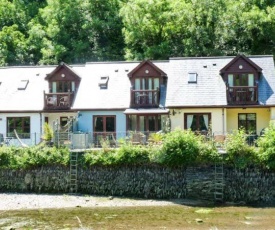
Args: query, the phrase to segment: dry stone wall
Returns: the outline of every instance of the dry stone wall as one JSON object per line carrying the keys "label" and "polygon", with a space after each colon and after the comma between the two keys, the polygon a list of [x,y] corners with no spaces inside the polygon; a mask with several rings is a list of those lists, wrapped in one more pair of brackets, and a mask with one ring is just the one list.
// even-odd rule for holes
{"label": "dry stone wall", "polygon": [[[104,167],[96,166],[89,168],[78,168],[78,192],[84,194],[114,196],[120,196],[150,198],[156,198],[160,199],[169,198],[187,198],[213,200],[215,171],[213,166],[202,167],[176,168],[173,169],[156,165]],[[48,166],[26,170],[14,170],[0,169],[0,192],[24,192],[47,193],[70,193],[69,168],[60,166]],[[253,169],[237,170],[233,168],[225,168],[224,173],[225,178],[224,195],[225,201],[238,202],[258,202],[275,203],[275,172],[262,171],[254,168]]]}

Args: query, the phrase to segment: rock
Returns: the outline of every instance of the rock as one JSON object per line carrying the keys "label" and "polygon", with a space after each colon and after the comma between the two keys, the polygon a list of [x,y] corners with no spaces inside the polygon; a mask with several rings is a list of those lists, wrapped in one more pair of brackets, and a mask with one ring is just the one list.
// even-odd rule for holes
{"label": "rock", "polygon": [[203,223],[203,220],[198,218],[196,219],[195,219],[197,223]]}

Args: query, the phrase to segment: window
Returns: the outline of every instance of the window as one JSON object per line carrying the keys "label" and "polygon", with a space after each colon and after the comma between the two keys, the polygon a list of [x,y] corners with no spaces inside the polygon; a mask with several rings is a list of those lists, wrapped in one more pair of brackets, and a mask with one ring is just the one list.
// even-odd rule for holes
{"label": "window", "polygon": [[197,73],[193,72],[189,72],[188,75],[188,83],[197,83]]}
{"label": "window", "polygon": [[159,78],[148,77],[144,78],[146,77],[142,78],[135,78],[135,89],[138,90],[156,90],[160,87],[160,83]]}
{"label": "window", "polygon": [[256,134],[256,114],[254,113],[242,113],[238,114],[238,128],[244,128],[247,134]]}
{"label": "window", "polygon": [[136,131],[147,132],[147,131],[151,132],[155,132],[163,129],[163,125],[165,125],[165,121],[166,121],[168,116],[166,115],[149,114],[147,115],[128,115],[127,117],[128,121],[128,125],[127,129],[131,131]]}
{"label": "window", "polygon": [[116,122],[116,117],[114,116],[94,116],[93,119],[94,129],[93,127],[94,132],[115,132],[116,128],[115,124]]}
{"label": "window", "polygon": [[16,130],[20,138],[30,138],[30,117],[8,117],[7,120],[7,136],[12,137],[14,137],[14,130]]}
{"label": "window", "polygon": [[211,119],[211,114],[209,113],[195,113],[193,114],[186,114],[184,115],[185,123],[185,128],[187,129],[191,129],[192,131],[207,132],[209,128]]}
{"label": "window", "polygon": [[100,89],[107,89],[108,85],[109,76],[108,78],[108,76],[103,76],[105,77],[100,77],[100,80],[98,85],[100,86]]}
{"label": "window", "polygon": [[251,74],[243,73],[241,74],[228,74],[228,83],[230,87],[237,86],[252,86],[252,88],[255,84],[254,78],[254,74]]}
{"label": "window", "polygon": [[60,117],[60,125],[63,129],[68,123],[68,119],[69,121],[68,117]]}
{"label": "window", "polygon": [[51,83],[52,85],[51,91],[52,93],[56,93],[61,92],[59,93],[66,92],[74,92],[75,90],[75,82],[65,81],[56,81],[58,82],[53,82]]}
{"label": "window", "polygon": [[29,82],[29,80],[22,80],[19,82],[18,89],[19,90],[25,90]]}

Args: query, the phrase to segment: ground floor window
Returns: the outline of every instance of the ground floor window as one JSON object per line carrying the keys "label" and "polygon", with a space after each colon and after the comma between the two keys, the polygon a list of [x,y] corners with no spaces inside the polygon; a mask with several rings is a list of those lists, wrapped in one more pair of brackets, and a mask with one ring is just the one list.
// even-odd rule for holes
{"label": "ground floor window", "polygon": [[209,113],[186,113],[184,116],[184,125],[186,129],[190,129],[193,131],[203,132],[207,132],[210,126],[211,118],[211,114]]}
{"label": "ground floor window", "polygon": [[12,137],[14,137],[14,130],[16,130],[20,138],[30,138],[30,117],[8,117],[7,120],[7,136]]}
{"label": "ground floor window", "polygon": [[99,141],[103,139],[108,139],[110,140],[115,138],[116,126],[116,116],[93,116],[93,129],[95,141]]}
{"label": "ground floor window", "polygon": [[238,128],[244,128],[247,134],[256,134],[256,114],[254,113],[239,113],[238,116]]}
{"label": "ground floor window", "polygon": [[165,124],[166,125],[168,117],[168,115],[152,114],[144,114],[140,115],[127,115],[127,130],[131,131],[150,132],[156,132],[164,129]]}

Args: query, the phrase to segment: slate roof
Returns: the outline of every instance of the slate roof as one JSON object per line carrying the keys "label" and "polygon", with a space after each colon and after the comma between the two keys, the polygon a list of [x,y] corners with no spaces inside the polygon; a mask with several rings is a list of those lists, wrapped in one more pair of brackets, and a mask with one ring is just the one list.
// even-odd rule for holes
{"label": "slate roof", "polygon": [[[227,106],[226,95],[226,88],[219,71],[230,62],[234,57],[211,57],[206,58],[172,58],[168,61],[152,61],[155,65],[168,75],[168,87],[161,86],[160,108],[175,107],[198,107]],[[69,67],[82,79],[72,109],[77,110],[124,110],[130,107],[130,82],[127,74],[139,65],[140,62],[91,62],[84,65],[73,65]],[[0,112],[9,111],[13,111],[17,112],[22,111],[43,111],[44,103],[44,95],[43,91],[48,92],[48,83],[44,78],[58,66],[34,66],[24,67],[4,67],[0,68]],[[262,68],[262,75],[259,81],[259,101],[261,105],[275,105],[275,76],[273,56],[247,56],[256,64]],[[107,89],[101,89],[98,83],[103,76],[109,76]],[[188,72],[195,72],[198,74],[197,79],[197,83],[188,83]],[[17,90],[21,80],[28,80],[29,82],[25,90]]]}
{"label": "slate roof", "polygon": [[[51,72],[56,66],[48,66],[40,67],[36,66],[30,67],[24,67],[6,67],[0,68],[0,111],[38,111],[42,110],[44,105],[43,96],[43,92],[44,90],[48,91],[48,83],[44,79],[47,73]],[[29,81],[26,89],[22,90],[17,90],[21,80],[27,80]]]}
{"label": "slate roof", "polygon": [[[171,58],[170,61],[166,102],[167,107],[193,107],[227,106],[226,91],[226,87],[220,74],[220,70],[228,64],[235,57],[203,57],[201,58],[195,57],[193,58]],[[274,93],[275,87],[275,77],[273,56],[248,56],[248,58],[256,64],[261,67],[263,76],[260,78],[259,85],[259,101],[261,105],[275,105],[275,97]],[[197,73],[197,83],[188,83],[188,72]]]}
{"label": "slate roof", "polygon": [[[96,62],[92,62],[86,64],[85,68],[77,69],[77,71],[82,79],[78,91],[76,99],[72,108],[78,110],[99,110],[124,109],[129,108],[130,102],[130,89],[131,85],[128,75],[128,73],[141,63],[139,62],[101,62],[103,63]],[[99,87],[100,77],[104,76],[108,76],[109,77],[107,89],[102,89]],[[165,71],[168,67],[168,62],[154,62],[155,65]]]}

